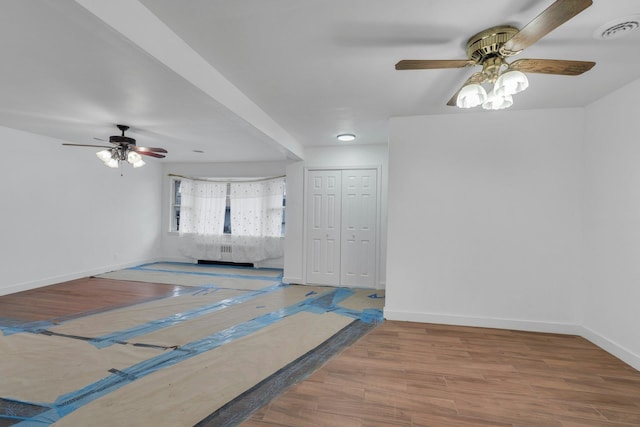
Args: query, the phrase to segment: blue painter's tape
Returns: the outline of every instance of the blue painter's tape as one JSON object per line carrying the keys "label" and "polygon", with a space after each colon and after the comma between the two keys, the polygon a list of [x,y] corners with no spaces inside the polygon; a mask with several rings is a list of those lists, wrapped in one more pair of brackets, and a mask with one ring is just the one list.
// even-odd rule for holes
{"label": "blue painter's tape", "polygon": [[381,323],[384,319],[382,310],[375,308],[363,309],[360,320],[366,323],[374,324]]}
{"label": "blue painter's tape", "polygon": [[378,309],[367,309],[360,311],[343,308],[337,305],[355,293],[349,289],[335,289],[303,301],[266,314],[195,341],[189,343],[172,351],[168,351],[127,368],[110,370],[110,375],[79,390],[61,396],[52,404],[46,404],[46,410],[14,425],[24,427],[49,425],[79,408],[132,382],[162,369],[167,368],[195,356],[246,336],[271,325],[289,316],[302,312],[322,313],[331,312],[371,323],[382,321],[382,311]]}
{"label": "blue painter's tape", "polygon": [[289,286],[279,283],[278,284],[256,291],[251,292],[211,304],[205,305],[191,310],[141,324],[135,326],[131,328],[113,332],[99,337],[94,338],[89,342],[98,348],[105,348],[132,338],[154,332],[169,327],[206,315],[243,303],[259,296],[264,295]]}
{"label": "blue painter's tape", "polygon": [[200,288],[191,294],[192,296],[205,295],[209,295],[218,291],[221,289],[213,285],[202,285],[197,287]]}
{"label": "blue painter's tape", "polygon": [[335,305],[341,302],[355,293],[352,289],[344,288],[340,288],[338,289],[337,289],[332,302]]}
{"label": "blue painter's tape", "polygon": [[374,293],[370,295],[367,297],[374,299],[383,299],[386,297],[378,295],[377,293]]}
{"label": "blue painter's tape", "polygon": [[1,327],[0,329],[3,333],[3,335],[8,336],[13,334],[26,332],[39,333],[43,330],[47,329],[57,324],[51,321],[37,321],[23,324],[19,326]]}
{"label": "blue painter's tape", "polygon": [[[283,308],[229,328],[206,337],[189,343],[173,351],[166,352],[130,367],[111,372],[111,374],[79,390],[60,396],[51,407],[52,408],[28,420],[15,425],[20,427],[50,424],[71,413],[83,406],[137,379],[144,377],[157,371],[174,365],[178,363],[248,335],[273,324],[289,316],[305,311],[317,305],[323,306],[327,299],[339,302],[351,294],[335,290],[331,290],[316,297]],[[323,301],[316,305],[315,299]]]}
{"label": "blue painter's tape", "polygon": [[[71,315],[59,317],[42,321],[26,322],[12,321],[14,322],[6,322],[6,325],[0,325],[0,331],[6,336],[12,335],[18,333],[40,333],[53,327],[58,326],[82,317],[106,313],[101,309],[93,309]],[[181,291],[177,294],[173,293],[169,295],[145,299],[137,302],[137,304],[140,304],[181,295],[190,294],[192,295],[209,294],[225,288],[217,287],[213,285],[201,285],[197,287],[191,287]]]}
{"label": "blue painter's tape", "polygon": [[[290,285],[279,284],[261,290],[248,293],[237,297],[226,299],[217,303],[203,306],[186,312],[176,314],[162,319],[158,319],[124,330],[114,332],[109,334],[94,338],[90,342],[98,348],[104,348],[117,343],[121,343],[131,338],[147,334],[168,327],[239,304],[261,295],[271,292]],[[340,302],[352,295],[354,292],[348,289],[337,289],[322,296],[299,302],[304,305],[306,310],[320,314],[329,311],[335,310]],[[357,313],[350,317],[359,318],[359,311]],[[263,308],[266,306],[259,306],[256,308]],[[318,294],[314,290],[312,294]]]}
{"label": "blue painter's tape", "polygon": [[350,309],[341,307],[333,307],[330,311],[336,314],[337,314],[355,319],[360,319],[361,315],[361,312],[357,310]]}
{"label": "blue painter's tape", "polygon": [[333,311],[338,308],[337,304],[338,304],[354,294],[353,290],[345,288],[340,288],[306,300],[300,303],[309,307],[306,310],[317,314],[322,314],[329,311]]}
{"label": "blue painter's tape", "polygon": [[315,291],[312,291],[308,292],[306,295],[305,293],[305,297],[306,297],[317,294],[317,292]]}
{"label": "blue painter's tape", "polygon": [[383,320],[383,312],[379,309],[366,309],[362,311],[355,310],[341,307],[337,307],[330,311],[334,313],[355,319],[360,320],[366,323],[373,324],[381,323]]}
{"label": "blue painter's tape", "polygon": [[190,275],[199,276],[214,277],[237,278],[251,280],[261,280],[265,281],[270,280],[275,281],[279,280],[282,276],[282,274],[275,276],[268,276],[250,275],[221,273],[203,272],[180,271],[167,269],[161,269],[149,268],[142,266],[136,266],[125,270],[153,272],[167,273],[183,275]]}
{"label": "blue painter's tape", "polygon": [[[61,325],[76,318],[73,317],[69,318],[63,318],[48,320],[39,320],[39,321],[7,326],[0,326],[0,330],[3,335],[7,336],[24,332],[29,333],[39,334],[53,327]],[[256,291],[252,291],[247,294],[232,298],[227,299],[215,304],[207,305],[194,310],[206,309],[219,304],[225,304],[234,305],[244,301],[242,298],[250,299],[255,296],[262,295],[263,293],[270,292],[278,288],[289,286],[277,281],[277,284],[260,289]],[[225,288],[221,288],[211,285],[203,285],[198,287],[191,291],[191,295],[206,295]],[[180,313],[170,317],[172,318],[183,315],[185,313]],[[227,308],[223,306],[218,309]],[[158,321],[162,322],[163,318]],[[142,335],[138,334],[133,336]]]}

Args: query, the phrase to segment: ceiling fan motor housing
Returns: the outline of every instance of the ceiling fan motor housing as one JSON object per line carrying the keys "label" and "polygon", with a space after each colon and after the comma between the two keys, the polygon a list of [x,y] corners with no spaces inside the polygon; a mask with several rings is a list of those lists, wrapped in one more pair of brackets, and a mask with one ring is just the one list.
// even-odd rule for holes
{"label": "ceiling fan motor housing", "polygon": [[118,135],[113,135],[115,136],[110,136],[109,141],[110,142],[115,144],[126,145],[134,145],[136,144],[136,140],[132,138],[124,136]]}
{"label": "ceiling fan motor housing", "polygon": [[125,131],[129,129],[129,126],[125,125],[118,124],[117,127],[121,130],[122,134],[123,135],[118,135],[110,136],[109,141],[110,142],[115,144],[126,145],[134,145],[136,144],[136,140],[132,138],[126,137],[124,134]]}
{"label": "ceiling fan motor housing", "polygon": [[512,26],[496,26],[480,32],[470,38],[467,44],[466,51],[469,59],[472,60],[478,64],[482,64],[487,58],[499,56],[504,56],[504,53],[500,51],[501,47],[516,34],[520,31]]}

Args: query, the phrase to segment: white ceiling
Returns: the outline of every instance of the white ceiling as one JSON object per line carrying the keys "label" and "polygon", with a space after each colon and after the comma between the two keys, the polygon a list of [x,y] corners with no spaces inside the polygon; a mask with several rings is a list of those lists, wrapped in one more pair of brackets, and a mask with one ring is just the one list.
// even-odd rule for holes
{"label": "white ceiling", "polygon": [[[554,1],[550,0],[324,0],[320,1],[300,0],[3,0],[0,4],[0,36],[3,58],[0,68],[0,125],[42,134],[75,143],[98,143],[93,137],[104,138],[117,133],[116,122],[132,126],[128,135],[138,139],[138,145],[167,147],[169,154],[163,161],[249,161],[294,159],[302,157],[305,146],[339,144],[334,137],[343,131],[358,134],[357,143],[386,143],[389,117],[469,112],[444,105],[474,69],[395,71],[394,64],[402,59],[465,59],[464,46],[471,35],[494,25],[510,24],[521,28]],[[636,0],[593,0],[595,4],[529,48],[518,57],[587,60],[598,63],[591,71],[576,77],[529,74],[530,89],[515,96],[513,110],[583,106],[640,77],[640,30],[606,41],[592,36],[605,23],[635,15],[640,20],[640,3]]]}

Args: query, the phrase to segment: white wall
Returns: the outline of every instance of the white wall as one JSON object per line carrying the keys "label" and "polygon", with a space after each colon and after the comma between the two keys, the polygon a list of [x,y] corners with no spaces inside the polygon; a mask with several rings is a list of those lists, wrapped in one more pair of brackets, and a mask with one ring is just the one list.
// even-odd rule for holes
{"label": "white wall", "polygon": [[62,141],[6,128],[0,127],[0,142],[3,148],[2,164],[0,168],[2,212],[0,224],[2,271],[0,295],[86,276],[151,261],[158,257],[160,220],[157,214],[160,204],[160,166],[150,160],[145,167],[134,170],[126,165],[117,170],[105,167],[95,156],[95,149],[62,147]]}
{"label": "white wall", "polygon": [[640,369],[640,138],[637,100],[640,96],[640,79],[596,102],[586,108],[584,225],[585,269],[584,277],[585,287],[581,322],[585,329],[586,337]]}
{"label": "white wall", "polygon": [[[237,178],[268,177],[285,175],[288,162],[282,161],[275,161],[271,162],[216,163],[166,163],[163,168],[162,188],[162,255],[165,260],[171,261],[194,262],[193,259],[185,257],[180,251],[179,237],[178,233],[170,232],[170,226],[171,180],[169,174],[181,175],[191,177],[226,178]],[[269,260],[258,263],[258,267],[283,268],[284,262],[282,258]],[[289,183],[287,179],[287,205],[289,202]],[[286,221],[289,220],[288,205]]]}
{"label": "white wall", "polygon": [[581,204],[581,155],[584,127],[583,109],[558,110],[485,112],[438,116],[394,118],[390,122],[389,168],[387,293],[385,317],[390,319],[561,332],[575,332],[578,308],[573,301],[580,282]]}
{"label": "white wall", "polygon": [[380,167],[381,174],[380,180],[381,214],[380,245],[381,250],[378,262],[378,288],[385,287],[387,246],[387,186],[388,164],[388,144],[362,145],[351,145],[324,147],[306,147],[305,152],[305,161],[291,163],[287,168],[287,216],[285,246],[284,275],[283,279],[284,283],[293,283],[304,284],[304,215],[304,168],[325,168],[346,169],[360,167]]}

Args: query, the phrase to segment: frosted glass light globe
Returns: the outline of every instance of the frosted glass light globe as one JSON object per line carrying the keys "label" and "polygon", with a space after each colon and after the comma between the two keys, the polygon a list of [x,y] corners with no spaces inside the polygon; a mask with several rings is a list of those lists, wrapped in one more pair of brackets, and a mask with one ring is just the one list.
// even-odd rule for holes
{"label": "frosted glass light globe", "polygon": [[487,94],[485,89],[481,85],[477,84],[470,84],[465,86],[461,89],[459,93],[456,101],[456,105],[460,108],[472,108],[480,105],[484,103],[487,98]]}
{"label": "frosted glass light globe", "polygon": [[499,96],[503,96],[512,95],[524,91],[529,85],[528,79],[524,73],[516,70],[508,71],[498,77],[495,84],[494,89],[495,93]]}

